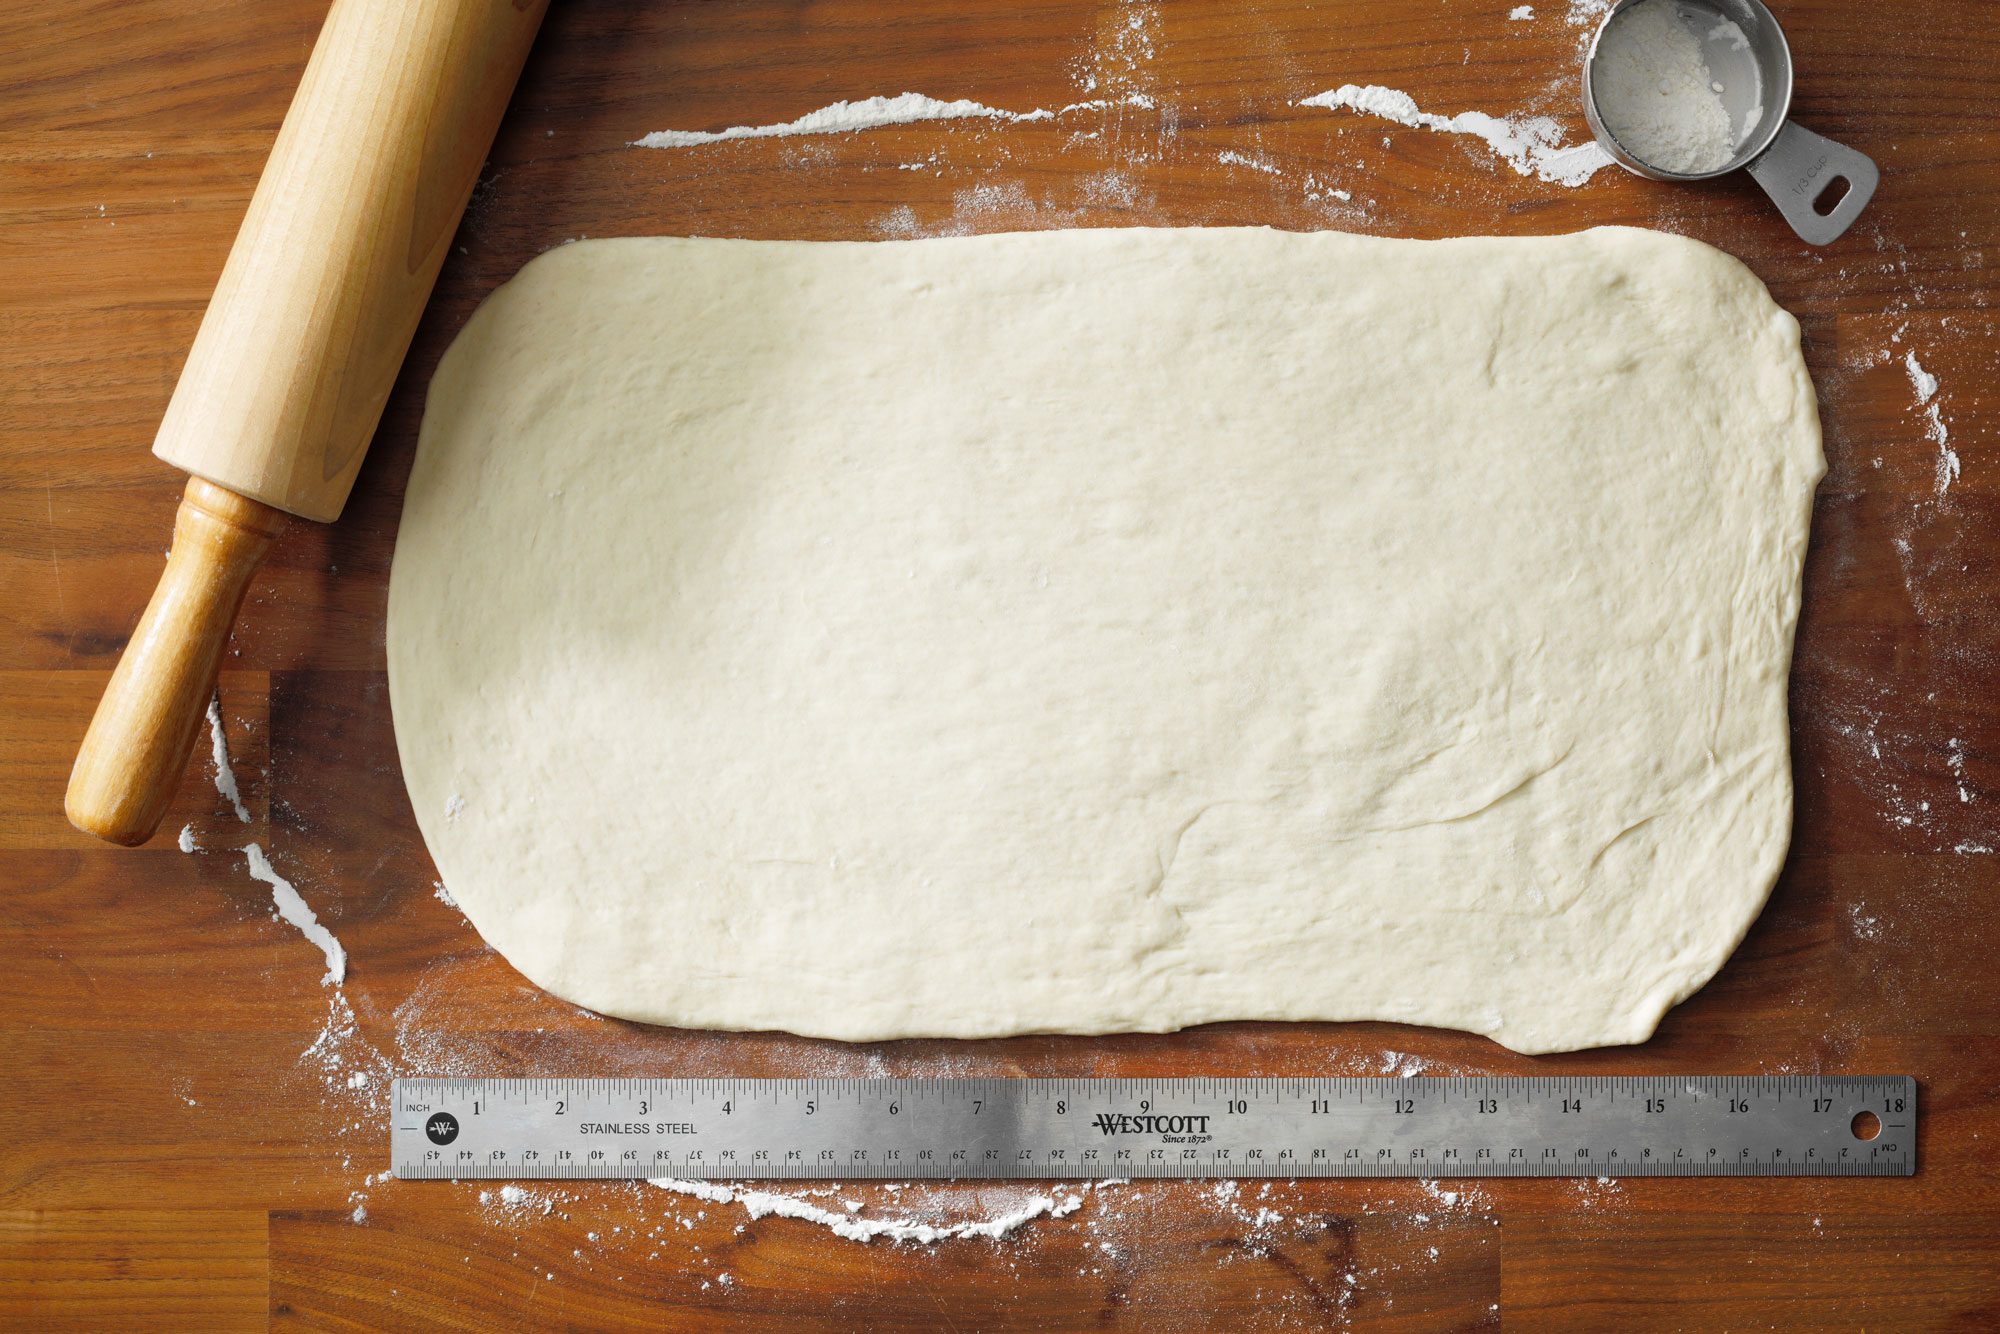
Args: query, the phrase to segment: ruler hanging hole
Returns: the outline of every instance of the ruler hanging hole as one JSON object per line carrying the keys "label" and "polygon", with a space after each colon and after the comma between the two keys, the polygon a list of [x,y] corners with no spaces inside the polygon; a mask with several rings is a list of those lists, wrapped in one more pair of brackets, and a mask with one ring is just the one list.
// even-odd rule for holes
{"label": "ruler hanging hole", "polygon": [[1880,1135],[1882,1127],[1880,1120],[1874,1112],[1863,1111],[1856,1114],[1851,1123],[1851,1131],[1858,1140],[1871,1141]]}

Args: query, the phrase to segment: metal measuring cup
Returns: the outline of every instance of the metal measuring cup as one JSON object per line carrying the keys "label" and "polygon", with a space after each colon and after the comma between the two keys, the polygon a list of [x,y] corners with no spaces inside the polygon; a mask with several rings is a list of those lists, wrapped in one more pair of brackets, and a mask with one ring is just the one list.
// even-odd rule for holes
{"label": "metal measuring cup", "polygon": [[[1781,26],[1762,0],[1615,0],[1602,19],[1584,57],[1583,106],[1594,137],[1620,165],[1645,178],[1678,182],[1708,179],[1746,168],[1801,238],[1814,245],[1828,244],[1850,228],[1875,193],[1880,171],[1868,156],[1788,121],[1793,85],[1793,59]],[[1637,158],[1618,141],[1601,118],[1592,75],[1608,33],[1616,44],[1615,24],[1620,13],[1639,3],[1675,4],[1684,16],[1713,19],[1690,24],[1733,124],[1740,124],[1758,107],[1762,111],[1727,163],[1713,170],[1690,173],[1665,170]],[[1726,22],[1747,41],[1740,46]]]}

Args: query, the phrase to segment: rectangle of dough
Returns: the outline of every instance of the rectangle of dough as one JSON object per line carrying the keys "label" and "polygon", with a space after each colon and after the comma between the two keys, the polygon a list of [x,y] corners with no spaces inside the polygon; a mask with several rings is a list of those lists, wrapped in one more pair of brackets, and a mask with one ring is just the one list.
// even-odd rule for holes
{"label": "rectangle of dough", "polygon": [[418,819],[450,891],[487,939],[535,982],[590,1008],[650,1022],[861,1038],[1166,1029],[1224,1019],[1391,1019],[1469,1029],[1526,1052],[1638,1041],[1727,958],[1770,891],[1790,834],[1786,685],[1812,491],[1825,466],[1796,324],[1739,262],[1691,240],[1622,228],[1549,238],[1417,242],[1249,229],[1136,229],[859,244],[635,239],[568,245],[533,262],[475,313],[433,380],[392,574],[388,650],[398,741]]}

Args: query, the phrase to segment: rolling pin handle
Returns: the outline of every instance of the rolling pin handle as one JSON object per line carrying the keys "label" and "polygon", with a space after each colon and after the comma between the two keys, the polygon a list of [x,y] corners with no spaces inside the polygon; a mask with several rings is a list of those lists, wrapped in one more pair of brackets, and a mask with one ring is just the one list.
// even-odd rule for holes
{"label": "rolling pin handle", "polygon": [[284,512],[196,477],[189,481],[179,506],[167,566],[112,676],[81,745],[68,786],[64,811],[77,829],[118,844],[137,845],[151,837],[166,812],[185,769],[219,673],[220,660],[255,568],[285,520]]}

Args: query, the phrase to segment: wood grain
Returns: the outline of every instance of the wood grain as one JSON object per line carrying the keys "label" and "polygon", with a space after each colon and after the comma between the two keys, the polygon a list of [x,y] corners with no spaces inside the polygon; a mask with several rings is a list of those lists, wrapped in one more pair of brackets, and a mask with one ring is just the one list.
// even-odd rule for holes
{"label": "wood grain", "polygon": [[18,1328],[96,1330],[154,1324],[210,1329],[250,1327],[262,1317],[268,1302],[267,1216],[258,1210],[128,1209],[116,1210],[0,1211],[0,1320]]}
{"label": "wood grain", "polygon": [[[1220,0],[1152,5],[1034,0],[914,8],[866,0],[738,0],[642,6],[572,0],[550,14],[341,522],[297,528],[258,572],[222,678],[224,712],[252,823],[240,824],[196,773],[153,845],[131,852],[89,846],[60,816],[66,760],[158,574],[181,480],[146,451],[324,11],[324,0],[20,0],[0,11],[0,931],[0,1316],[19,1325],[240,1325],[983,1328],[1640,1327],[1986,1328],[2000,1322],[1999,855],[1956,850],[2000,845],[2000,387],[2000,282],[2000,42],[1982,7],[1920,0],[1889,23],[1861,0],[1781,4],[1799,64],[1798,119],[1875,156],[1885,184],[1857,232],[1824,252],[1797,243],[1747,180],[1680,189],[1607,173],[1575,191],[1515,177],[1467,141],[1294,105],[1344,81],[1406,88],[1429,110],[1540,111],[1581,132],[1565,4],[1515,23],[1491,0]],[[1769,907],[1731,963],[1644,1047],[1529,1060],[1464,1035],[1379,1025],[1220,1025],[1173,1036],[860,1046],[647,1029],[590,1017],[529,987],[440,900],[401,787],[382,674],[381,618],[396,517],[430,368],[480,298],[537,252],[579,235],[676,234],[849,238],[1016,227],[1254,223],[1426,236],[1632,223],[1688,232],[1743,256],[1803,323],[1828,439],[1792,694],[1799,801],[1794,853]],[[1370,1072],[1419,1059],[1433,1072],[1906,1071],[1924,1082],[1923,1170],[1913,1181],[1486,1183],[1445,1202],[1414,1183],[1317,1182],[1232,1201],[1188,1184],[1115,1188],[1003,1242],[899,1249],[624,1185],[543,1191],[522,1208],[480,1201],[478,1187],[384,1184],[379,1084],[392,1073],[1305,1074]],[[654,153],[625,147],[648,130],[784,121],[832,101],[910,90],[1019,110],[1137,94],[1152,101],[1024,124],[955,123]],[[271,915],[239,849],[256,839],[352,953],[345,990],[321,989],[318,953]],[[1962,471],[1941,494],[1938,447],[1903,360],[1912,352],[1941,383],[1935,403]],[[843,1194],[885,1211],[896,1198],[872,1187]],[[184,857],[170,838],[185,823],[205,851]],[[990,1209],[965,1186],[938,1208]]]}

